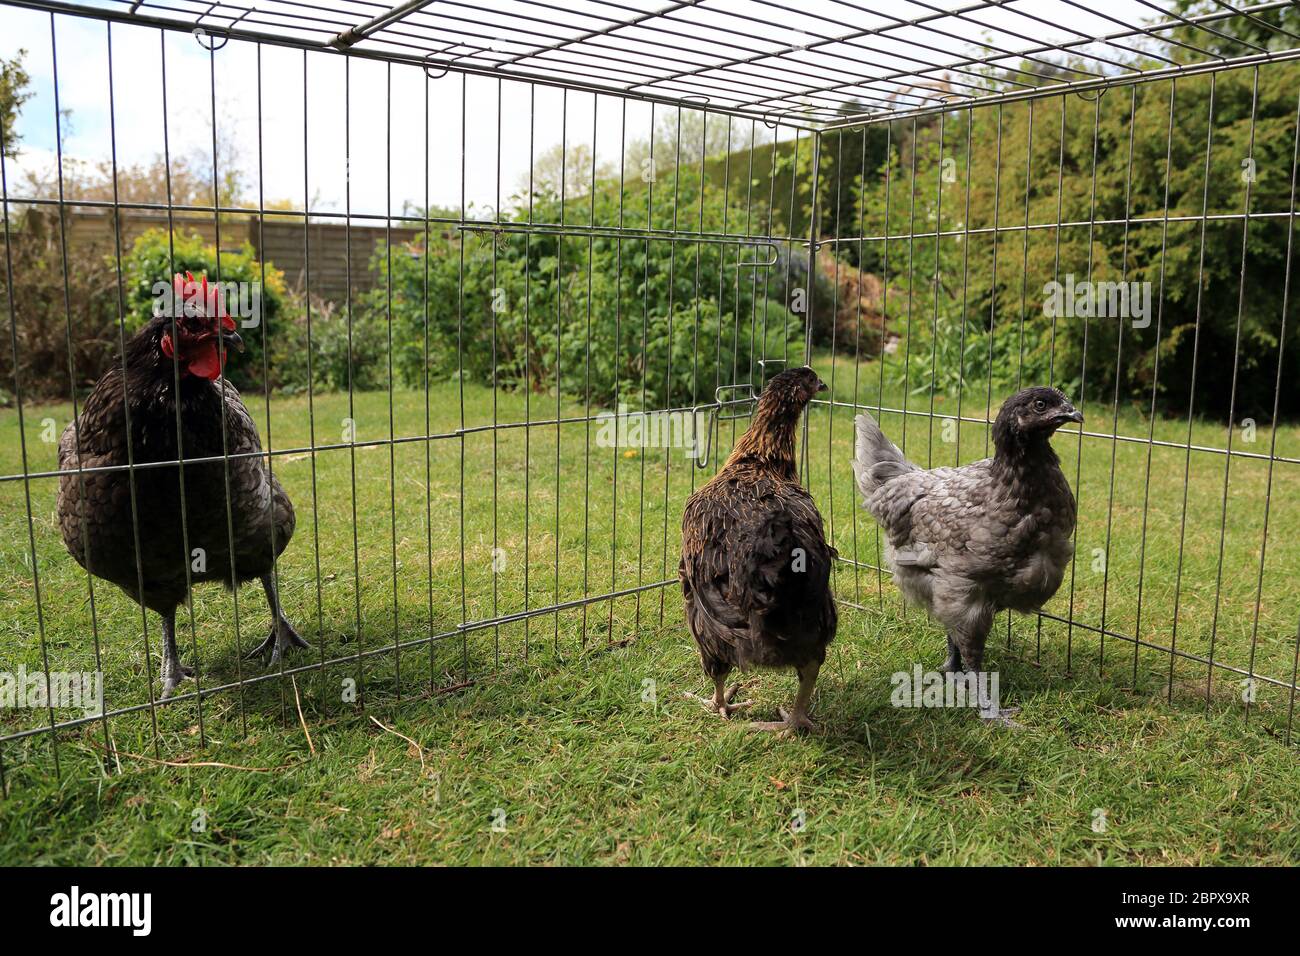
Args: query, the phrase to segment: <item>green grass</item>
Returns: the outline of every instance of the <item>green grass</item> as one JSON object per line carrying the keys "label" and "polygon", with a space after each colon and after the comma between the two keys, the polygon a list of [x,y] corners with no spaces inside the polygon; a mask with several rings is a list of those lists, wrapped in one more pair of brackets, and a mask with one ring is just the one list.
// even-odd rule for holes
{"label": "green grass", "polygon": [[[141,707],[131,714],[0,745],[8,797],[0,801],[0,861],[67,863],[826,863],[1295,862],[1300,859],[1300,748],[1284,745],[1289,692],[1264,684],[1245,723],[1239,678],[1181,659],[1170,672],[1169,653],[1042,618],[999,622],[990,646],[1005,702],[1022,706],[1022,732],[986,727],[970,713],[890,707],[890,674],[942,660],[943,635],[871,568],[841,567],[837,590],[849,602],[813,707],[822,732],[801,740],[773,739],[715,719],[681,693],[705,689],[674,587],[457,634],[457,625],[675,578],[678,509],[700,473],[679,453],[598,448],[596,429],[569,423],[554,425],[477,432],[427,443],[413,442],[389,446],[323,451],[314,460],[298,453],[274,459],[298,510],[298,532],[279,565],[286,610],[316,647],[291,663],[344,659],[296,677],[311,753],[287,678],[179,701],[151,712],[144,625],[133,601],[95,581],[93,621],[86,575],[64,552],[54,521],[54,480],[30,484],[46,648],[52,670],[95,670],[97,634],[110,708]],[[1248,670],[1290,681],[1300,600],[1290,583],[1300,562],[1300,517],[1294,509],[1300,465],[1274,465],[1265,573],[1255,622],[1268,462],[1233,458],[1224,517],[1224,455],[1192,453],[1180,585],[1178,581],[1185,451],[1156,447],[1147,481],[1147,447],[1093,437],[1055,439],[1068,475],[1080,474],[1079,562],[1047,613],[1168,647],[1178,593],[1177,648]],[[875,528],[850,489],[851,409],[810,414],[808,478],[843,556],[878,565]],[[231,595],[211,585],[196,591],[193,637],[184,617],[181,652],[209,687],[261,672],[238,656],[264,636],[268,621],[260,588],[240,589],[237,627]],[[31,669],[42,665],[22,481],[0,483],[0,660]],[[355,418],[359,442],[389,437],[388,395],[315,397],[316,444],[339,442],[344,417]],[[534,419],[556,417],[556,398],[464,389],[466,426]],[[310,445],[307,397],[272,399],[273,448]],[[941,423],[909,417],[906,451],[923,464],[956,460]],[[27,409],[28,470],[53,469],[55,446],[41,440],[42,419],[67,422],[67,405]],[[767,717],[794,691],[791,674],[748,676],[756,716]],[[398,437],[425,433],[425,395],[398,391],[390,408]],[[428,397],[432,434],[461,425],[461,390],[442,383]],[[22,471],[15,413],[0,412],[0,473]],[[0,711],[1,734],[47,725],[46,711]],[[962,424],[961,461],[984,454],[984,426]],[[834,362],[834,398],[853,402],[854,367]],[[1145,438],[1149,424],[1134,408],[1119,409],[1118,433]],[[862,365],[856,399],[877,405],[878,366]],[[1193,444],[1223,447],[1224,424],[1195,422]],[[1111,408],[1088,405],[1088,431],[1111,433]],[[1156,421],[1156,440],[1186,441],[1186,421]],[[1300,428],[1278,432],[1278,454],[1300,458]],[[984,417],[984,390],[973,385],[962,415]],[[158,624],[151,616],[146,633],[156,679]],[[1094,570],[1093,548],[1105,548],[1109,524],[1109,571]],[[1254,444],[1233,446],[1267,454],[1271,433],[1261,427]],[[208,761],[272,771],[158,764]],[[104,754],[106,732],[122,755],[119,770]],[[901,438],[902,416],[883,415],[885,431]],[[343,699],[348,680],[358,681],[362,706]],[[956,401],[936,396],[936,415],[954,415]],[[908,408],[929,411],[929,395],[911,396]],[[248,400],[266,439],[264,405]],[[496,808],[505,812],[504,833],[491,827]],[[494,543],[506,563],[493,573]],[[419,747],[372,723],[372,715]]]}

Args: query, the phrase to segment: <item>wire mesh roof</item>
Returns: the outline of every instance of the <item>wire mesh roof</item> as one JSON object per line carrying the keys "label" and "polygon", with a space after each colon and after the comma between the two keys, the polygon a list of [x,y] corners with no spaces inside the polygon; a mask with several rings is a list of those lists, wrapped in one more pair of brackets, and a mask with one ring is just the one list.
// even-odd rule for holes
{"label": "wire mesh roof", "polygon": [[4,0],[21,6],[88,11],[123,19],[203,29],[214,35],[267,39],[426,63],[433,70],[448,69],[682,102],[800,125],[841,123],[1110,84],[1300,56],[1300,34],[1286,26],[1287,0],[1239,5],[1213,0],[891,0],[866,5],[842,0],[413,0],[394,6],[365,0],[252,0],[248,3],[201,0]]}

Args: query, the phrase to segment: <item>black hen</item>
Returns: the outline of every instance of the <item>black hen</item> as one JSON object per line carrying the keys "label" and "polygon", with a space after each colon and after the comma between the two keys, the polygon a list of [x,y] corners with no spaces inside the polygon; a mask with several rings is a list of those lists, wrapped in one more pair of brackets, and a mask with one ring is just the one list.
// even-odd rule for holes
{"label": "black hen", "polygon": [[829,581],[835,550],[825,541],[821,516],[807,491],[799,484],[795,454],[795,433],[801,413],[816,393],[827,388],[810,368],[798,368],[776,375],[760,396],[752,423],[715,477],[689,497],[683,513],[683,552],[679,569],[688,626],[698,646],[704,671],[715,681],[715,695],[704,704],[724,717],[750,703],[733,701],[737,688],[725,688],[726,676],[735,668],[794,667],[799,675],[799,690],[791,712],[781,711],[782,721],[752,725],[771,730],[806,730],[814,727],[807,713],[816,678],[837,625],[837,612]]}
{"label": "black hen", "polygon": [[[175,279],[174,309],[155,317],[126,344],[124,367],[111,368],[91,390],[78,421],[68,426],[59,444],[60,483],[57,509],[62,536],[71,555],[91,573],[118,586],[163,618],[162,696],[167,698],[192,671],[180,663],[175,636],[175,611],[189,597],[188,583],[215,580],[237,583],[259,578],[264,586],[274,622],[267,640],[248,656],[269,655],[273,664],[289,646],[308,647],[282,613],[273,578],[273,563],[292,537],[296,517],[285,490],[264,466],[257,429],[234,386],[220,378],[226,351],[244,347],[214,288],[179,274]],[[232,534],[228,533],[222,433],[224,409]],[[128,461],[128,425],[135,469],[134,474],[138,534],[134,527]],[[183,455],[184,509],[177,465],[149,465],[178,460],[178,427]]]}
{"label": "black hen", "polygon": [[995,614],[1002,609],[1035,612],[1057,592],[1072,554],[1071,538],[1076,522],[1076,502],[1048,439],[1066,422],[1082,423],[1083,417],[1059,390],[1034,386],[1005,401],[993,425],[994,457],[960,467],[946,467],[925,471],[908,461],[868,414],[857,416],[854,473],[866,507],[881,524],[886,540],[886,558],[905,596],[926,608],[946,629],[949,643],[945,671],[981,671],[986,640]]}

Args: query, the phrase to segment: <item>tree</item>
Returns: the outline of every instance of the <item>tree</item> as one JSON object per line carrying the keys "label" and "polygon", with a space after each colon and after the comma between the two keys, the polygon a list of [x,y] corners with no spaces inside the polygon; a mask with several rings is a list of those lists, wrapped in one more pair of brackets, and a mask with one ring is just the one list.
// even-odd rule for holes
{"label": "tree", "polygon": [[14,124],[23,104],[32,96],[28,89],[30,77],[22,63],[26,55],[26,50],[19,50],[14,58],[6,60],[0,58],[0,131],[3,135],[3,142],[6,155],[11,157],[17,154]]}

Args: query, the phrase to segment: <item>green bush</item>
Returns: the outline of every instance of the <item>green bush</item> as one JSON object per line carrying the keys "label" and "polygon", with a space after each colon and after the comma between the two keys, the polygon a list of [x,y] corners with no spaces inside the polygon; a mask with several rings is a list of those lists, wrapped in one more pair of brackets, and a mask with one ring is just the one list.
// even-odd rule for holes
{"label": "green bush", "polygon": [[272,369],[281,390],[288,395],[307,392],[309,377],[313,390],[324,391],[370,390],[387,387],[387,327],[385,322],[363,310],[354,309],[352,325],[349,331],[347,313],[332,302],[312,298],[310,305],[310,337],[308,333],[308,307],[291,292],[286,311],[290,317],[270,344]]}
{"label": "green bush", "polygon": [[[405,385],[422,388],[426,376],[444,380],[461,374],[468,381],[544,391],[555,388],[603,404],[646,402],[653,407],[679,407],[712,400],[716,385],[750,381],[750,371],[761,357],[802,356],[802,319],[774,304],[763,279],[738,281],[736,262],[754,260],[754,248],[661,239],[503,232],[497,235],[466,233],[433,235],[426,250],[421,239],[391,257],[391,300],[388,285],[390,258],[381,247],[371,262],[381,280],[363,298],[363,310],[378,323],[393,322],[394,367]],[[534,197],[533,221],[618,221],[619,211],[645,204],[643,185],[597,184],[597,194],[563,204],[547,196]],[[674,192],[681,207],[698,210],[700,178],[683,170]],[[722,206],[725,197],[706,190],[705,215]]]}

